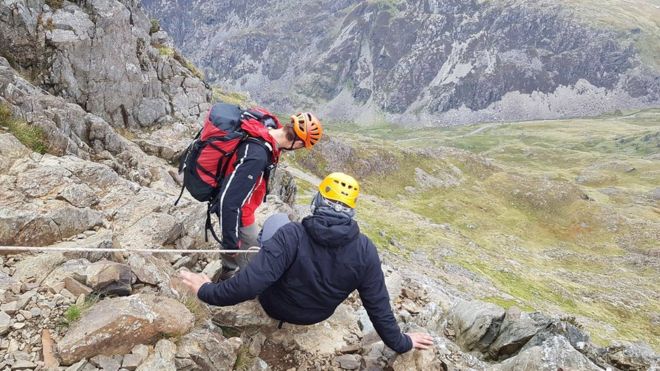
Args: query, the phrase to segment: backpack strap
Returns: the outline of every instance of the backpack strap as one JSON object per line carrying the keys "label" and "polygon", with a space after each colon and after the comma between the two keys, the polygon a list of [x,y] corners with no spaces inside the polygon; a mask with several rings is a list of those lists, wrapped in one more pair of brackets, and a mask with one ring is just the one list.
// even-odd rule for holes
{"label": "backpack strap", "polygon": [[210,201],[207,206],[207,215],[205,225],[205,242],[208,242],[208,232],[210,231],[212,235],[213,238],[220,244],[222,244],[222,242],[218,237],[213,227],[213,225],[211,221],[211,216],[212,210],[215,206]]}
{"label": "backpack strap", "polygon": [[[201,128],[197,133],[190,145],[182,152],[178,159],[179,162],[178,167],[178,174],[182,174],[187,161],[191,151],[193,147],[200,137],[202,132]],[[181,187],[180,193],[173,206],[177,206],[181,198],[185,188],[185,183],[183,183]]]}
{"label": "backpack strap", "polygon": [[174,206],[177,206],[180,200],[185,189],[185,184],[182,184],[180,193],[174,204]]}
{"label": "backpack strap", "polygon": [[273,148],[271,144],[262,139],[253,137],[247,137],[246,140],[256,143],[265,148],[270,155],[268,164],[264,171],[264,178],[266,182],[266,196],[270,193],[269,181],[271,177],[275,172],[277,165],[273,158]]}

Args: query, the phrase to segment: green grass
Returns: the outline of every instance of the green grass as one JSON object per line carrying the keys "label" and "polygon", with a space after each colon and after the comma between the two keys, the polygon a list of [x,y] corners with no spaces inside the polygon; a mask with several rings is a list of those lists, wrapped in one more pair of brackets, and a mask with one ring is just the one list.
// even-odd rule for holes
{"label": "green grass", "polygon": [[160,31],[161,29],[160,23],[158,19],[151,19],[150,22],[151,26],[150,27],[150,35]]}
{"label": "green grass", "polygon": [[194,76],[201,80],[204,80],[204,75],[202,71],[194,64],[190,61],[184,57],[176,50],[174,50],[172,54],[173,58],[178,61],[178,62],[189,70],[193,75]]}
{"label": "green grass", "polygon": [[213,101],[220,101],[231,104],[235,104],[244,107],[248,107],[253,105],[253,104],[246,95],[240,93],[234,92],[229,92],[217,86],[213,88]]}
{"label": "green grass", "polygon": [[75,322],[80,319],[83,314],[94,305],[99,302],[99,297],[96,295],[91,295],[85,298],[84,304],[79,305],[75,304],[70,305],[64,313],[60,324],[64,326],[70,326]]}
{"label": "green grass", "polygon": [[210,319],[211,314],[206,304],[205,304],[195,297],[186,295],[182,301],[188,310],[193,314],[195,319],[195,323],[199,325],[205,322],[209,317]]}
{"label": "green grass", "polygon": [[157,45],[155,46],[161,56],[166,56],[170,57],[174,55],[175,54],[175,50],[173,48],[163,45]]}
{"label": "green grass", "polygon": [[249,346],[243,344],[239,349],[237,353],[237,357],[233,369],[234,370],[242,371],[243,370],[249,370],[254,363],[255,357],[252,356],[249,351]]}
{"label": "green grass", "polygon": [[75,305],[72,305],[65,311],[64,316],[66,323],[70,324],[76,321],[81,317],[81,313],[82,311],[80,307],[74,304]]}
{"label": "green grass", "polygon": [[30,124],[13,116],[11,110],[8,105],[0,103],[0,127],[6,127],[8,131],[14,135],[21,143],[35,152],[42,154],[47,153],[48,145],[44,131],[38,127]]}
{"label": "green grass", "polygon": [[[161,56],[166,57],[171,57],[178,61],[181,65],[187,69],[196,77],[201,80],[204,80],[204,74],[197,66],[180,54],[178,50],[165,45],[156,44],[151,45],[156,48]],[[153,22],[152,25],[153,28]]]}

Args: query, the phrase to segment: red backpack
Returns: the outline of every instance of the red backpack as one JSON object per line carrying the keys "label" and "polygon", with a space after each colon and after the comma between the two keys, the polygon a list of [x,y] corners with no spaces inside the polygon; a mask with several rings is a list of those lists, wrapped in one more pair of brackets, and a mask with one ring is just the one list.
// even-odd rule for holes
{"label": "red backpack", "polygon": [[[239,144],[247,140],[253,141],[265,147],[272,154],[272,149],[265,143],[264,139],[252,136],[248,127],[244,125],[247,119],[255,119],[262,123],[266,128],[281,128],[279,121],[273,114],[262,108],[254,108],[244,111],[240,106],[224,103],[217,103],[211,107],[203,126],[192,142],[179,158],[179,174],[183,173],[183,186],[180,194],[175,202],[177,206],[185,188],[197,201],[209,202],[209,211],[207,211],[207,230],[210,229],[215,239],[219,241],[210,224],[210,206],[219,191],[231,160]],[[272,162],[266,170],[265,176],[266,180],[277,164]]]}

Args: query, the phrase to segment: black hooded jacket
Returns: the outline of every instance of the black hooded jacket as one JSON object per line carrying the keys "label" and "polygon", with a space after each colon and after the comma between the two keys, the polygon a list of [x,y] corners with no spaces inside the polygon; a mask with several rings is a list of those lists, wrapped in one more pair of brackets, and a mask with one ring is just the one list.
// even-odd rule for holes
{"label": "black hooded jacket", "polygon": [[289,323],[305,325],[321,322],[331,316],[339,304],[347,298],[350,293],[357,289],[366,310],[377,332],[386,345],[398,353],[404,353],[412,348],[412,341],[407,335],[402,334],[392,312],[381,266],[376,248],[370,240],[360,232],[357,223],[350,218],[324,215],[314,215],[304,219],[301,223],[288,223],[277,231],[269,240],[265,241],[261,250],[246,268],[241,270],[231,279],[218,284],[206,283],[199,289],[198,296],[205,303],[221,306],[233,305],[258,296],[263,309],[273,318]]}

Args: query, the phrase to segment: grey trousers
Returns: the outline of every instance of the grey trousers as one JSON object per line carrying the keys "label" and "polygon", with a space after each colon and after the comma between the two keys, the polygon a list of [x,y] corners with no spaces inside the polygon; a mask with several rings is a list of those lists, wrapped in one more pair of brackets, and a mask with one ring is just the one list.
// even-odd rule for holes
{"label": "grey trousers", "polygon": [[[262,231],[258,232],[256,222],[249,226],[239,228],[239,238],[241,242],[241,250],[246,250],[252,247],[261,247],[263,242],[269,239],[284,225],[290,222],[289,216],[284,213],[276,213],[265,220]],[[224,269],[233,270],[237,268],[244,268],[248,264],[250,260],[256,253],[255,254],[249,253],[242,253],[233,255],[229,254],[222,254],[222,264]]]}
{"label": "grey trousers", "polygon": [[[252,247],[259,247],[258,238],[259,231],[256,222],[248,226],[239,227],[240,250],[246,250]],[[237,268],[244,268],[249,262],[249,257],[253,254],[240,253],[238,254],[221,254],[222,260],[222,265],[225,270],[233,270]]]}

